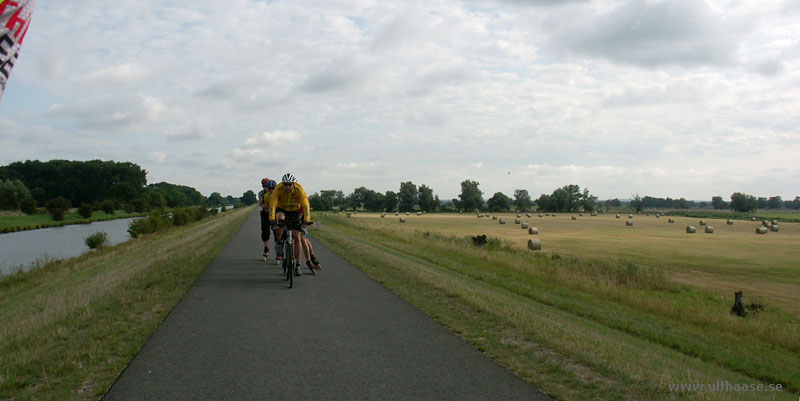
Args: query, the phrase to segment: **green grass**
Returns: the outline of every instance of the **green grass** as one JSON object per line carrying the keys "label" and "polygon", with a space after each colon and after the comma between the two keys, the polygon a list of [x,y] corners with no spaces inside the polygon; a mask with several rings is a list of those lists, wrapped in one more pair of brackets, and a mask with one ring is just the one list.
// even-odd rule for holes
{"label": "green grass", "polygon": [[[478,250],[460,233],[459,224],[488,229],[492,219],[477,221],[474,216],[409,216],[407,224],[397,224],[396,218],[384,219],[362,214],[349,219],[333,215],[318,215],[324,226],[315,235],[368,274],[531,383],[557,399],[572,400],[708,399],[713,400],[797,399],[789,393],[800,393],[800,316],[768,302],[766,310],[743,319],[728,314],[732,302],[726,297],[673,280],[669,270],[618,258],[577,256],[555,253],[531,253],[514,244],[513,240],[494,241],[487,247]],[[693,383],[715,383],[721,379],[734,383],[780,384],[788,390],[781,393],[669,393],[668,384]],[[423,228],[427,219],[440,233]],[[502,229],[511,237],[509,230],[524,231],[512,225]]]}
{"label": "green grass", "polygon": [[27,400],[94,400],[102,396],[153,331],[235,232],[253,208],[243,208],[232,212],[217,215],[186,226],[147,236],[64,261],[51,262],[37,269],[5,277],[0,283],[0,399]]}
{"label": "green grass", "polygon": [[128,213],[119,209],[112,216],[101,211],[94,211],[89,219],[80,216],[77,212],[66,212],[64,221],[54,221],[50,214],[19,215],[17,216],[4,216],[0,217],[0,233],[12,232],[73,224],[83,224],[92,222],[140,216],[145,215],[142,213]]}

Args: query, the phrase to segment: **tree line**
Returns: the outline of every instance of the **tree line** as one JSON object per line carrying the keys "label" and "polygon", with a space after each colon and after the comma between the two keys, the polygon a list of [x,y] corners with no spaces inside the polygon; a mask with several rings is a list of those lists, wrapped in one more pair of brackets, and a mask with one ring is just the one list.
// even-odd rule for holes
{"label": "tree line", "polygon": [[38,208],[46,207],[58,220],[63,219],[63,212],[73,207],[78,207],[80,215],[90,216],[93,210],[102,210],[112,215],[115,209],[123,209],[129,212],[145,212],[156,209],[235,203],[240,200],[229,195],[224,199],[217,191],[207,198],[193,187],[163,182],[147,184],[146,171],[135,163],[96,160],[86,161],[52,160],[44,162],[38,160],[21,162],[16,162],[0,167],[0,209],[11,210],[20,210],[31,215]]}
{"label": "tree line", "polygon": [[424,184],[417,186],[412,181],[401,182],[397,192],[391,190],[382,193],[363,187],[356,188],[347,196],[340,190],[323,190],[308,197],[313,210],[350,209],[360,209],[368,211],[404,212],[419,211],[431,212],[440,211],[464,211],[485,210],[498,212],[514,210],[519,211],[529,211],[536,207],[540,210],[555,211],[576,211],[581,210],[594,211],[598,204],[597,197],[590,194],[588,188],[582,191],[578,185],[569,185],[555,189],[551,195],[544,194],[534,202],[526,189],[516,189],[512,197],[498,191],[485,201],[477,181],[466,180],[461,183],[461,192],[457,199],[442,200],[434,193],[432,188]]}

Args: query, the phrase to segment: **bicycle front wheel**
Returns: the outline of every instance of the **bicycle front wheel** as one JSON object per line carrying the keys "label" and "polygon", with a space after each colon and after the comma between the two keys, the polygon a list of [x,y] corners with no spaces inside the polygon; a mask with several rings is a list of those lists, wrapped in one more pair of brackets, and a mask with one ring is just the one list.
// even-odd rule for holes
{"label": "bicycle front wheel", "polygon": [[284,259],[286,263],[287,271],[287,276],[289,285],[289,289],[293,287],[294,267],[295,265],[293,253],[293,248],[292,244],[287,244],[284,249]]}

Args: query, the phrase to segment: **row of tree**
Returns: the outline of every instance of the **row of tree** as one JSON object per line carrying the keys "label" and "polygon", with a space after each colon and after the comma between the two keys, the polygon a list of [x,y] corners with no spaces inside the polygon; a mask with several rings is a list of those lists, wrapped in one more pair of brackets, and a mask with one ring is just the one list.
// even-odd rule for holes
{"label": "row of tree", "polygon": [[485,202],[477,181],[466,180],[461,183],[461,192],[458,198],[443,202],[428,185],[423,184],[418,187],[412,181],[401,182],[398,192],[390,191],[382,193],[363,187],[356,188],[351,194],[345,196],[343,192],[338,190],[323,190],[308,197],[313,210],[330,210],[334,208],[361,209],[369,211],[408,212],[417,210],[426,212],[443,211],[462,211],[487,210],[499,212],[512,210],[529,211],[535,206],[544,211],[577,211],[581,210],[592,211],[597,207],[597,197],[590,194],[588,188],[582,191],[578,185],[568,185],[557,189],[550,195],[543,195],[534,202],[526,189],[516,189],[512,198],[501,192],[497,192]]}
{"label": "row of tree", "polygon": [[[650,208],[663,209],[667,208],[682,209],[699,208],[706,209],[711,208],[719,210],[729,209],[739,212],[750,212],[762,209],[787,209],[800,210],[800,196],[796,197],[793,201],[783,201],[781,196],[765,197],[757,197],[739,192],[731,194],[730,202],[725,202],[721,196],[713,196],[711,202],[703,201],[699,202],[689,201],[684,198],[677,199],[667,198],[642,197],[637,194],[631,199],[630,204],[636,211],[641,211],[646,208]],[[622,206],[622,203],[617,199],[610,201],[606,201],[606,206]]]}
{"label": "row of tree", "polygon": [[[95,160],[85,161],[52,160],[46,162],[26,160],[0,167],[0,209],[11,210],[21,210],[26,213],[33,213],[37,207],[47,207],[50,212],[79,207],[82,214],[91,214],[91,210],[104,210],[125,209],[131,211],[141,212],[168,207],[173,208],[206,205],[214,206],[236,203],[240,200],[229,195],[224,197],[216,191],[207,198],[193,187],[162,182],[147,185],[146,171],[134,163]],[[255,203],[255,193],[248,191]],[[247,197],[248,193],[244,193],[243,198]]]}

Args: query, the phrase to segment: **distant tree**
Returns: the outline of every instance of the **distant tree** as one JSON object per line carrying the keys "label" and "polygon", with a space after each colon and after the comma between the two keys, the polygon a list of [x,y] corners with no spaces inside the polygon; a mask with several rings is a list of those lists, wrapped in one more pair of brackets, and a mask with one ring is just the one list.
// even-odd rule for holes
{"label": "distant tree", "polygon": [[111,200],[106,200],[100,203],[100,209],[104,212],[109,215],[113,215],[115,212],[115,205],[113,201]]}
{"label": "distant tree", "polygon": [[164,209],[167,204],[162,194],[152,191],[149,192],[147,201],[149,205],[153,208],[160,209]]}
{"label": "distant tree", "polygon": [[558,210],[557,204],[551,196],[546,194],[541,194],[539,198],[534,202],[537,204],[537,208],[541,211],[554,211]]}
{"label": "distant tree", "polygon": [[713,208],[718,210],[727,209],[728,207],[727,203],[725,202],[721,196],[714,196],[711,203]]}
{"label": "distant tree", "polygon": [[496,192],[492,197],[487,200],[487,206],[490,211],[499,212],[510,210],[511,202],[510,198],[501,192]]}
{"label": "distant tree", "polygon": [[765,197],[758,197],[756,200],[756,205],[757,209],[767,209],[768,207],[768,199]]}
{"label": "distant tree", "polygon": [[633,195],[632,196],[631,203],[631,207],[633,207],[636,211],[637,212],[641,212],[643,209],[643,202],[641,197],[638,193]]}
{"label": "distant tree", "polygon": [[793,201],[789,202],[786,202],[791,204],[791,206],[789,206],[787,203],[787,207],[790,207],[794,210],[800,210],[800,196],[797,196]]}
{"label": "distant tree", "polygon": [[757,210],[758,207],[756,198],[754,196],[738,192],[731,194],[731,198],[730,206],[734,211],[741,212],[748,212]]}
{"label": "distant tree", "polygon": [[318,193],[309,196],[309,202],[310,206],[313,210],[318,211],[331,210],[332,204],[332,199],[329,197],[324,197]]}
{"label": "distant tree", "polygon": [[[227,195],[226,198],[226,203],[229,204],[235,204],[236,202],[235,198],[233,196],[229,195]],[[151,203],[152,205],[152,202]]]}
{"label": "distant tree", "polygon": [[417,196],[417,202],[421,210],[426,212],[430,212],[434,210],[434,197],[432,189],[428,187],[423,183],[418,189]]}
{"label": "distant tree", "polygon": [[604,201],[607,208],[610,207],[620,207],[622,206],[622,202],[617,198],[615,198],[613,199]]}
{"label": "distant tree", "polygon": [[87,203],[82,203],[79,205],[78,214],[81,216],[88,219],[92,216],[93,210],[91,205]]}
{"label": "distant tree", "polygon": [[242,198],[242,203],[249,206],[254,204],[257,202],[257,198],[255,193],[251,190],[247,190],[249,191],[244,192]]}
{"label": "distant tree", "polygon": [[150,207],[149,203],[143,197],[139,197],[135,199],[134,199],[130,202],[128,204],[133,207],[133,211],[140,213],[147,211]]}
{"label": "distant tree", "polygon": [[31,193],[27,187],[18,179],[7,179],[4,181],[0,181],[0,209],[9,210],[19,210],[23,201],[26,199],[31,199],[32,197]]}
{"label": "distant tree", "polygon": [[416,203],[417,187],[411,181],[400,183],[400,189],[398,194],[399,204],[399,211],[403,212],[407,212],[412,211]]}
{"label": "distant tree", "polygon": [[681,199],[675,200],[674,205],[675,209],[689,209],[690,207],[690,202],[688,201],[684,198],[679,198]]}
{"label": "distant tree", "polygon": [[450,202],[450,203],[455,211],[463,210],[463,208],[461,207],[461,203],[459,199],[453,198]]}
{"label": "distant tree", "polygon": [[591,195],[588,188],[585,188],[582,195],[581,200],[583,210],[587,212],[593,212],[597,209],[598,200],[597,196]]}
{"label": "distant tree", "polygon": [[341,208],[344,204],[345,197],[344,193],[340,190],[336,190],[338,191],[335,191],[334,201],[333,203],[334,207],[339,207]]}
{"label": "distant tree", "polygon": [[517,189],[514,193],[514,206],[516,210],[525,212],[532,208],[533,202],[527,190],[521,189]]}
{"label": "distant tree", "polygon": [[20,206],[20,210],[24,213],[30,215],[34,214],[36,211],[36,203],[34,199],[32,198],[26,198],[21,201]]}
{"label": "distant tree", "polygon": [[222,204],[223,203],[223,199],[220,193],[218,192],[212,192],[207,199],[207,203],[212,206],[218,206]]}
{"label": "distant tree", "polygon": [[784,201],[783,201],[781,196],[773,196],[768,199],[767,203],[767,207],[770,209],[783,209],[784,207]]}
{"label": "distant tree", "polygon": [[437,194],[434,196],[433,207],[432,211],[441,211],[442,209],[442,204]]}
{"label": "distant tree", "polygon": [[398,203],[398,197],[396,193],[392,191],[386,191],[384,196],[383,209],[387,212],[393,212],[397,209]]}
{"label": "distant tree", "polygon": [[470,211],[483,209],[484,204],[482,196],[483,194],[479,187],[479,183],[475,181],[466,180],[461,183],[461,193],[459,196],[459,205],[461,210]]}
{"label": "distant tree", "polygon": [[70,201],[62,197],[57,197],[47,202],[46,206],[54,221],[59,221],[64,220],[64,216],[67,211],[72,207]]}

